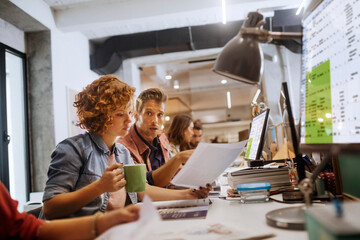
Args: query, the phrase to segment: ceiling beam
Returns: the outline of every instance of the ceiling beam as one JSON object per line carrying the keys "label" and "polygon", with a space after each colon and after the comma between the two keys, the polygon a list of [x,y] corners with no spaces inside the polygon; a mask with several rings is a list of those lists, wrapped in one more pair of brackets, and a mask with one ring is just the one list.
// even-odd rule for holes
{"label": "ceiling beam", "polygon": [[[83,2],[76,4],[65,6],[62,8],[55,8],[54,14],[57,27],[64,31],[79,31],[84,33],[89,39],[102,38],[115,35],[119,35],[181,27],[218,23],[222,21],[221,8],[221,1],[217,0],[172,0],[170,4],[169,1],[157,0],[134,0],[130,1],[99,1]],[[295,0],[291,1],[285,0],[231,0],[227,2],[228,6],[227,11],[227,21],[231,21],[242,20],[246,18],[248,12],[260,9],[277,9],[300,4],[301,0]]]}
{"label": "ceiling beam", "polygon": [[16,5],[13,3],[9,1],[0,1],[0,18],[10,23],[25,32],[29,32],[40,31],[48,30],[48,28],[42,24],[42,23],[35,19]]}

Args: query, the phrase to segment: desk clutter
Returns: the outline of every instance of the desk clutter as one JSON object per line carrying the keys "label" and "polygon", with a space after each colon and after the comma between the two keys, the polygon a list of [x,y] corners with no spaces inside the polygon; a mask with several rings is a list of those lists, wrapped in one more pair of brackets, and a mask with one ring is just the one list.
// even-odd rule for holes
{"label": "desk clutter", "polygon": [[228,182],[229,186],[233,189],[237,189],[238,184],[267,182],[270,183],[271,187],[270,191],[275,191],[281,188],[286,187],[291,187],[290,179],[289,174],[289,167],[279,167],[277,168],[247,168],[234,171],[228,174]]}
{"label": "desk clutter", "polygon": [[255,202],[264,202],[269,201],[270,193],[270,183],[266,182],[262,182],[264,183],[252,183],[238,184],[237,186],[237,190],[239,194],[240,200],[242,203]]}
{"label": "desk clutter", "polygon": [[324,184],[324,189],[335,195],[336,193],[336,185],[335,174],[332,172],[324,171],[319,174],[319,177],[323,180]]}

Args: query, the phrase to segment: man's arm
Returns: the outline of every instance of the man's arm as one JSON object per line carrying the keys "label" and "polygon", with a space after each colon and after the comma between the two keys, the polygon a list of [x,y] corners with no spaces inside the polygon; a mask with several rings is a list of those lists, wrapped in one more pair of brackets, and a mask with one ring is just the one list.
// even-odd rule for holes
{"label": "man's arm", "polygon": [[159,168],[155,170],[152,171],[152,177],[155,185],[160,187],[164,187],[168,185],[170,181],[178,171],[180,165],[186,162],[193,152],[195,150],[186,150],[188,151],[184,151],[180,152],[173,157],[167,162]]}
{"label": "man's arm", "polygon": [[139,192],[138,194],[138,198],[142,201],[146,193],[152,200],[153,201],[160,201],[181,200],[186,200],[195,199],[206,198],[209,194],[209,193],[212,189],[211,185],[209,184],[205,187],[201,187],[198,189],[192,189],[192,188],[181,190],[176,190],[163,188],[146,184],[146,190],[143,192]]}

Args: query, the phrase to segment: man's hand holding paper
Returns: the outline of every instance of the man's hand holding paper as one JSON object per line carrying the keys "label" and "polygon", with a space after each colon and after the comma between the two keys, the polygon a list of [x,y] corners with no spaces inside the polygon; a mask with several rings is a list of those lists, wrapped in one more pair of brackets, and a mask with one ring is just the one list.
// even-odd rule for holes
{"label": "man's hand holding paper", "polygon": [[242,141],[242,142],[227,144],[220,144],[200,143],[185,165],[173,179],[171,183],[177,186],[181,186],[185,187],[196,188],[200,186],[205,186],[209,183],[213,182],[239,155],[242,151],[247,141]]}

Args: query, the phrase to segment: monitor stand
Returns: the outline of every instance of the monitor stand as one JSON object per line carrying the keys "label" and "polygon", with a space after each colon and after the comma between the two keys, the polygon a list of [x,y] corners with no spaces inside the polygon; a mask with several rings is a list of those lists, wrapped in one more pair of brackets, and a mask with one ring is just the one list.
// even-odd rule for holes
{"label": "monitor stand", "polygon": [[[311,196],[313,192],[313,180],[309,178],[305,178],[300,182],[299,186],[300,190],[304,196],[305,201],[305,205],[294,207],[282,208],[271,211],[266,214],[266,218],[267,224],[271,226],[285,229],[298,230],[305,230],[305,222],[304,211],[306,207],[311,206]],[[320,164],[322,170],[322,167],[325,161]]]}
{"label": "monitor stand", "polygon": [[249,160],[248,162],[248,166],[251,167],[260,167],[264,166],[264,161],[262,160]]}

